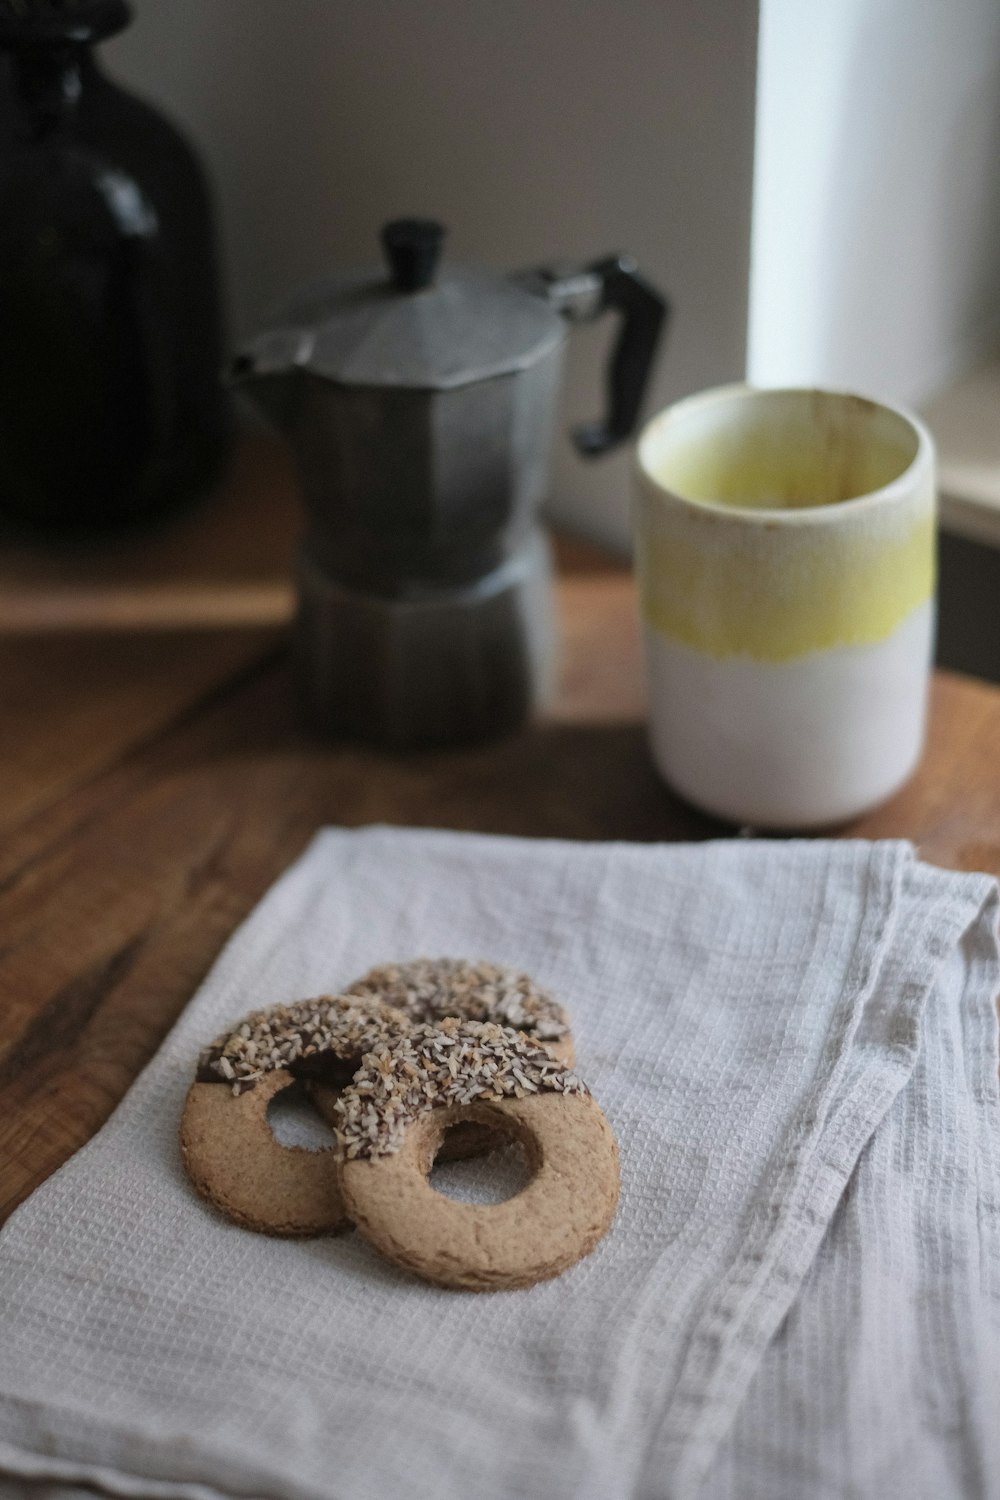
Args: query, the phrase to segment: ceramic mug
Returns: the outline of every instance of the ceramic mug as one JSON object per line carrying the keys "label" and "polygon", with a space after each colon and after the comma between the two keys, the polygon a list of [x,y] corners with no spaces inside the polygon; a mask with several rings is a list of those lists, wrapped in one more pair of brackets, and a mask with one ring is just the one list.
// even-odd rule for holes
{"label": "ceramic mug", "polygon": [[765,828],[806,829],[849,820],[890,796],[911,774],[922,751],[935,616],[935,492],[933,440],[918,420],[901,410],[850,394],[810,390],[763,390],[734,386],[700,393],[664,411],[647,425],[637,442],[636,487],[637,570],[647,658],[652,753],[664,778],[687,800],[722,818]]}

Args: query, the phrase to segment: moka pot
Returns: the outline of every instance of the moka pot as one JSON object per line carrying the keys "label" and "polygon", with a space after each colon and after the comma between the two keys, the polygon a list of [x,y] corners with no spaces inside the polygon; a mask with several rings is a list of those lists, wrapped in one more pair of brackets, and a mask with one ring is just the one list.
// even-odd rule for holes
{"label": "moka pot", "polygon": [[551,677],[553,628],[549,553],[538,515],[545,491],[568,325],[614,309],[622,321],[609,361],[606,416],[572,434],[579,452],[597,457],[633,433],[667,304],[623,255],[566,273],[542,269],[510,277],[440,260],[444,228],[427,220],[400,220],[381,232],[387,268],[338,277],[302,292],[236,356],[232,374],[291,441],[308,517],[298,562],[297,658],[310,715],[321,727],[399,746],[474,738],[514,729],[543,700]]}

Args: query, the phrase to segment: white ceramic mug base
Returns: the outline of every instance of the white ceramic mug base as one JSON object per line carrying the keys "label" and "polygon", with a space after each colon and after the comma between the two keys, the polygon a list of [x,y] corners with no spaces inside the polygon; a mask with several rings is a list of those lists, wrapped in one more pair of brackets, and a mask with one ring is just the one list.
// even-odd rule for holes
{"label": "white ceramic mug base", "polygon": [[[809,828],[844,822],[872,809],[899,789],[914,771],[922,752],[925,731],[927,666],[934,636],[934,609],[930,602],[914,611],[886,640],[870,645],[841,647],[780,665],[737,658],[716,661],[647,627],[644,633],[650,688],[650,737],[654,763],[667,782],[688,801],[719,818],[767,829]],[[684,712],[683,704],[699,703],[697,714]]]}

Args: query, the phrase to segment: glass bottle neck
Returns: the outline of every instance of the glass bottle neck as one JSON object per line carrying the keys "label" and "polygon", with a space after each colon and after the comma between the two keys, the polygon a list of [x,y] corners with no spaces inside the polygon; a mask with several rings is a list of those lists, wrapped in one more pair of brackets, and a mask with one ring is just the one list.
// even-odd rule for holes
{"label": "glass bottle neck", "polygon": [[42,140],[70,123],[75,115],[87,76],[94,68],[93,57],[87,48],[72,44],[35,47],[14,50],[9,57],[9,73],[12,91],[16,133],[23,140]]}

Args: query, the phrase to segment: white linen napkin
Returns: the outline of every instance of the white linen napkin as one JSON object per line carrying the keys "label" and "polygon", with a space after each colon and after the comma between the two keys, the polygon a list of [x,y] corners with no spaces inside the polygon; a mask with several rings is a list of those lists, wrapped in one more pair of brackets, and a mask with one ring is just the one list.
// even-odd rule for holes
{"label": "white linen napkin", "polygon": [[[997,1425],[984,1417],[1000,1346],[996,886],[990,879],[929,869],[903,844],[735,841],[693,846],[584,845],[378,828],[322,832],[238,931],[162,1048],[99,1135],[21,1208],[0,1235],[0,1469],[27,1492],[80,1482],[132,1497],[288,1496],[288,1500],[480,1500],[849,1495],[930,1493],[917,1480],[933,1463],[938,1496],[998,1493]],[[357,1234],[303,1242],[269,1240],[226,1223],[194,1195],[178,1161],[177,1123],[200,1045],[249,1008],[342,987],[375,962],[423,954],[486,957],[527,969],[572,1007],[579,1067],[611,1121],[621,1149],[623,1188],[617,1220],[596,1252],[560,1278],[527,1291],[474,1296],[429,1288],[384,1263]]]}

